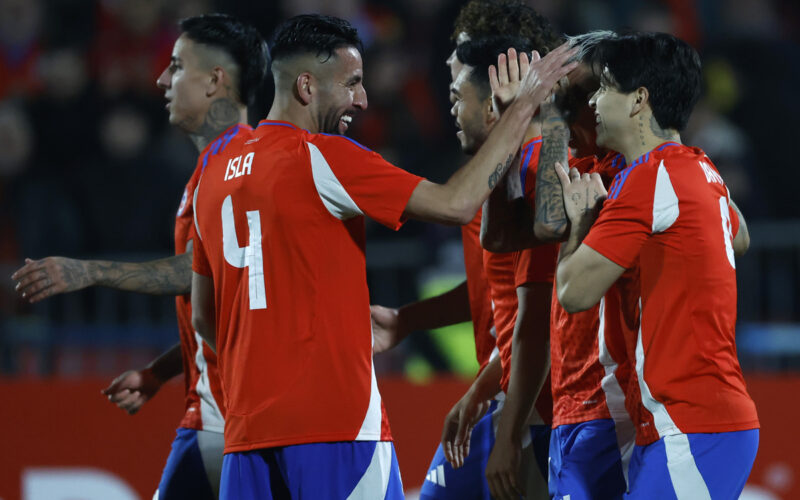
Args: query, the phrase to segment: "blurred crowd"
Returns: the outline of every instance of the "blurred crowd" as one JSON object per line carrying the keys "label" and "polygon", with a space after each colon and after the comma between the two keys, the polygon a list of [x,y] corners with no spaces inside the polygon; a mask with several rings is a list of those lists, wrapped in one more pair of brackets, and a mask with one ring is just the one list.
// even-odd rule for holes
{"label": "blurred crowd", "polygon": [[[320,12],[350,19],[365,40],[365,82],[370,108],[355,119],[350,135],[403,168],[442,182],[463,159],[456,142],[447,91],[449,75],[444,62],[452,47],[451,26],[462,0],[274,0],[266,2],[187,0],[0,0],[0,324],[41,313],[53,317],[52,309],[35,309],[16,299],[9,276],[25,259],[54,255],[134,259],[171,253],[174,214],[197,155],[190,142],[167,124],[163,95],[154,82],[168,62],[180,18],[212,11],[228,12],[254,24],[266,35],[284,18],[303,12]],[[703,58],[706,89],[684,136],[684,142],[703,148],[716,164],[748,220],[797,218],[795,201],[800,172],[791,161],[794,142],[800,138],[800,100],[794,98],[800,77],[800,3],[792,0],[537,0],[530,3],[550,20],[558,32],[573,34],[600,28],[627,28],[671,32],[695,45]],[[369,279],[374,301],[396,304],[416,298],[421,273],[450,265],[459,255],[444,244],[460,237],[457,229],[410,223],[399,235],[411,246],[391,248],[398,237],[375,225],[369,227],[371,243],[385,242]],[[271,101],[271,82],[267,82],[250,117],[252,123],[265,116]]]}

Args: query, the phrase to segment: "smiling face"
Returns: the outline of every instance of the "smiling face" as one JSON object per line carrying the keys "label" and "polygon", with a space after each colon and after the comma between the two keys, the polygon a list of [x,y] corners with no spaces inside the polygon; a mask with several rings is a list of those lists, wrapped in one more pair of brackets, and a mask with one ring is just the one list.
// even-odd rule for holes
{"label": "smiling face", "polygon": [[316,98],[316,119],[319,126],[320,132],[344,135],[356,113],[367,109],[368,104],[366,91],[363,85],[363,74],[361,54],[355,47],[343,47],[335,50],[334,55],[326,64],[330,64],[319,80],[318,94]]}
{"label": "smiling face", "polygon": [[613,84],[613,79],[606,68],[601,79],[600,86],[589,101],[589,105],[593,108],[596,122],[597,145],[611,150],[624,151],[622,144],[626,136],[636,133],[634,123],[631,112],[632,108],[632,100],[635,93],[621,93]]}
{"label": "smiling face", "polygon": [[457,136],[465,153],[471,155],[476,153],[487,137],[494,121],[491,112],[490,96],[483,96],[478,85],[472,81],[471,74],[474,68],[470,66],[464,66],[451,87],[451,93],[454,100],[450,113],[456,118],[456,125],[459,130]]}
{"label": "smiling face", "polygon": [[166,108],[169,112],[169,122],[190,134],[196,131],[202,124],[210,103],[206,88],[212,76],[201,62],[200,50],[197,44],[184,34],[179,37],[175,42],[169,66],[161,74],[157,80],[157,86],[165,91],[164,95],[167,100]]}

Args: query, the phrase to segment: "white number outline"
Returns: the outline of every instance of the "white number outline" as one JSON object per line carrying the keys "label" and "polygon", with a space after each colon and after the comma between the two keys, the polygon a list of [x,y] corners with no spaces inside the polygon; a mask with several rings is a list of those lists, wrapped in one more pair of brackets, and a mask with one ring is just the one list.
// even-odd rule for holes
{"label": "white number outline", "polygon": [[267,303],[265,289],[265,277],[263,267],[263,252],[261,244],[262,239],[260,215],[258,211],[246,211],[249,233],[249,241],[247,246],[243,248],[239,246],[235,225],[232,198],[229,194],[223,202],[221,211],[223,235],[223,251],[226,262],[235,268],[248,268],[249,310],[266,309]]}
{"label": "white number outline", "polygon": [[726,196],[721,196],[719,200],[720,211],[725,249],[728,261],[733,268],[736,269],[735,260],[735,256],[733,246],[732,223],[731,225],[729,204]]}

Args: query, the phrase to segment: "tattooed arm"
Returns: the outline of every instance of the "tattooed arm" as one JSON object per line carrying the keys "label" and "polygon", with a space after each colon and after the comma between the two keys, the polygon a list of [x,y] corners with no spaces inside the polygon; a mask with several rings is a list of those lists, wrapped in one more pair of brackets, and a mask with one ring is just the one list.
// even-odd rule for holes
{"label": "tattooed arm", "polygon": [[521,144],[535,111],[551,91],[556,82],[575,67],[575,63],[563,65],[572,54],[566,44],[551,52],[542,59],[532,62],[525,77],[521,80],[516,99],[502,115],[481,147],[469,162],[455,173],[443,186],[424,180],[414,190],[406,206],[404,216],[438,223],[463,225],[470,222],[482,204],[510,166]]}
{"label": "tattooed arm", "polygon": [[569,223],[564,207],[562,187],[556,171],[556,161],[563,165],[568,165],[568,153],[569,129],[561,114],[554,103],[546,103],[541,105],[542,125],[542,136],[543,140],[538,163],[535,200],[535,212],[533,230],[537,238],[550,242],[563,240],[568,231]]}
{"label": "tattooed arm", "polygon": [[26,259],[25,265],[14,273],[11,278],[17,281],[16,290],[22,297],[33,303],[54,295],[71,292],[92,286],[102,286],[121,290],[160,295],[176,295],[189,293],[191,289],[192,242],[190,241],[184,254],[157,260],[139,263],[129,263],[106,261],[72,259],[63,257],[49,257],[39,260]]}

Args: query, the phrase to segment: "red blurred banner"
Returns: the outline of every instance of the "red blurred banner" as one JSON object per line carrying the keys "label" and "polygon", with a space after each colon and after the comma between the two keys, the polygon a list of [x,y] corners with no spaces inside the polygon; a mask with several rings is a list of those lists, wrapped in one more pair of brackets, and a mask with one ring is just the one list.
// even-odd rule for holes
{"label": "red blurred banner", "polygon": [[[15,380],[0,380],[0,500],[40,500],[151,499],[156,487],[181,415],[182,384],[169,384],[136,416],[128,416],[106,401],[99,391],[109,382],[104,379],[58,380]],[[800,402],[795,396],[800,393],[800,376],[751,376],[747,377],[749,391],[756,402],[762,426],[759,453],[744,498],[764,500],[800,498],[800,455],[796,451],[800,438]],[[468,387],[465,382],[453,379],[438,379],[426,385],[415,385],[403,379],[383,378],[379,383],[391,424],[404,484],[408,491],[420,487],[439,439],[444,415]],[[62,498],[52,498],[53,487],[57,489]]]}

